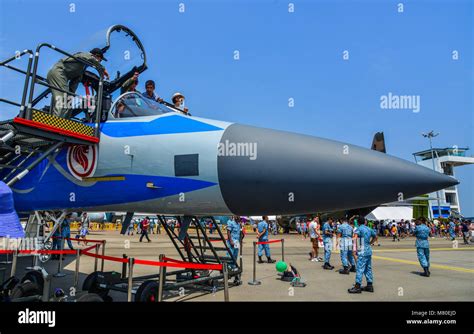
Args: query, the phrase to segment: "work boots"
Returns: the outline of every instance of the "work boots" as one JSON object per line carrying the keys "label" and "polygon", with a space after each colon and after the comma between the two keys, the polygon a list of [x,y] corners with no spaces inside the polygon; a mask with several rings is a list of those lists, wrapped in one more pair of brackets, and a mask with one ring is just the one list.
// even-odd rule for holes
{"label": "work boots", "polygon": [[374,290],[372,282],[367,282],[367,286],[361,288],[362,291],[370,292],[374,292]]}
{"label": "work boots", "polygon": [[256,261],[260,264],[261,264],[265,262],[263,261],[261,256],[258,256],[258,261]]}
{"label": "work boots", "polygon": [[344,268],[339,270],[339,273],[342,274],[349,275],[349,271],[350,272],[348,267],[346,266],[344,266]]}
{"label": "work boots", "polygon": [[356,266],[354,265],[352,266],[351,266],[349,271],[355,273],[356,271]]}
{"label": "work boots", "polygon": [[430,277],[430,273],[428,269],[428,267],[423,267],[424,271],[424,272],[419,275],[426,277]]}
{"label": "work boots", "polygon": [[356,283],[355,284],[351,289],[348,289],[348,293],[349,293],[353,294],[358,293],[360,294],[362,290],[361,291],[361,287],[360,284]]}
{"label": "work boots", "polygon": [[335,268],[328,263],[324,263],[323,268],[323,269],[330,270],[334,269]]}
{"label": "work boots", "polygon": [[267,262],[271,264],[271,263],[275,263],[277,261],[270,258],[272,257],[268,257]]}

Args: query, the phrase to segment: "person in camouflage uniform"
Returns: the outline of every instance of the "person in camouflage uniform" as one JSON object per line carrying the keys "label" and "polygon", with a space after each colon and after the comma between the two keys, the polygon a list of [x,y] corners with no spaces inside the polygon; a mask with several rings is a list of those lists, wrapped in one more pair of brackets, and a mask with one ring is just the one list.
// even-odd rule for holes
{"label": "person in camouflage uniform", "polygon": [[[109,76],[106,70],[100,63],[102,60],[106,60],[103,55],[103,51],[97,47],[88,52],[79,52],[74,54],[75,59],[71,57],[66,57],[58,61],[49,71],[47,75],[47,81],[49,85],[74,93],[76,92],[78,86],[82,79],[84,72],[88,65],[85,64],[77,60],[78,59],[86,61],[93,64],[104,72],[104,77],[109,78]],[[68,105],[64,99],[65,93],[52,89],[52,99],[50,111],[52,115],[64,118],[69,118],[69,109],[64,107]]]}

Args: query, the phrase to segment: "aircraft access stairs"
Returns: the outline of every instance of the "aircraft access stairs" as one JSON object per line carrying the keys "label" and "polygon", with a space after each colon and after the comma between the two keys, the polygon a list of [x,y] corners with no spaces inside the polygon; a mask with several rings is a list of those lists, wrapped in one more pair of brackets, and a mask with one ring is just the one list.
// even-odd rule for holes
{"label": "aircraft access stairs", "polygon": [[[230,255],[230,250],[223,234],[219,226],[213,217],[208,217],[210,223],[216,234],[209,234],[209,230],[206,225],[201,222],[198,217],[192,216],[179,217],[174,217],[178,221],[180,228],[178,233],[167,224],[167,217],[163,216],[158,216],[160,222],[179,254],[183,261],[207,264],[227,264],[234,268],[234,274],[241,273],[241,264],[238,259],[234,258]],[[188,227],[183,227],[187,225],[185,220],[189,221]]]}
{"label": "aircraft access stairs", "polygon": [[[0,63],[0,67],[17,72],[25,76],[20,102],[0,98],[0,103],[4,103],[19,107],[19,114],[13,119],[0,121],[0,180],[11,186],[24,177],[42,161],[65,145],[94,145],[100,142],[100,130],[101,112],[94,112],[90,118],[94,119],[95,123],[85,123],[81,120],[61,118],[51,114],[46,106],[42,111],[35,107],[41,100],[50,94],[52,88],[65,94],[83,98],[74,93],[50,86],[45,78],[37,74],[40,50],[46,47],[58,52],[65,56],[71,57],[81,62],[85,65],[94,67],[93,63],[88,63],[50,44],[44,43],[38,45],[35,53],[29,49],[20,52]],[[98,89],[95,98],[97,102],[95,110],[102,111],[103,77],[102,69],[96,68],[100,75]],[[12,63],[25,56],[29,57],[26,70],[13,66]],[[36,85],[45,86],[46,90],[34,97]],[[88,115],[91,109],[75,110],[76,115],[82,111]]]}

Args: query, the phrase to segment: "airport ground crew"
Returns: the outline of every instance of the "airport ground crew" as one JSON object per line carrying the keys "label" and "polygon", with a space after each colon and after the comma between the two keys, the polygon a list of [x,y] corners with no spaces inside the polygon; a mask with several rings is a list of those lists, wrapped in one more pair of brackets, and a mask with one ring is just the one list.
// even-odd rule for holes
{"label": "airport ground crew", "polygon": [[[357,229],[354,233],[357,234],[359,245],[357,251],[357,263],[355,285],[351,289],[347,289],[349,293],[360,293],[363,291],[374,292],[373,283],[372,262],[371,264],[372,254],[371,246],[377,239],[375,231],[367,227],[367,223],[364,217],[359,217],[358,220],[359,225]],[[361,287],[363,276],[366,276],[367,286]]]}
{"label": "airport ground crew", "polygon": [[456,236],[455,231],[455,223],[452,221],[449,222],[449,226],[448,230],[451,240],[451,241],[455,240]]}
{"label": "airport ground crew", "polygon": [[323,224],[322,233],[324,248],[324,260],[325,262],[323,266],[323,269],[331,270],[335,268],[334,267],[330,265],[330,260],[332,248],[332,241],[334,229],[333,226],[333,220],[330,218],[328,221]]}
{"label": "airport ground crew", "polygon": [[[262,216],[262,221],[257,224],[257,237],[259,242],[263,242],[268,241],[268,221],[267,223],[268,218],[266,216]],[[271,256],[269,244],[259,244],[258,247],[258,259],[259,257],[258,263],[265,263],[262,259],[263,251],[265,251],[265,254],[267,258],[267,262],[270,263],[275,263],[276,261],[271,259]]]}
{"label": "airport ground crew", "polygon": [[[61,228],[61,224],[55,231],[52,236],[52,250],[61,250],[62,237]],[[53,254],[51,257],[52,261],[53,260],[59,259],[60,254]]]}
{"label": "airport ground crew", "polygon": [[[61,231],[62,241],[63,243],[66,241],[70,249],[73,250],[74,248],[70,239],[71,238],[70,229],[70,224],[69,217],[66,217],[63,221],[61,225]],[[64,244],[62,247],[64,248]]]}
{"label": "airport ground crew", "polygon": [[338,237],[340,237],[339,246],[340,244],[340,251],[341,261],[344,268],[339,270],[339,274],[347,274],[347,275],[351,272],[356,272],[356,266],[353,254],[353,243],[352,239],[353,235],[353,229],[351,225],[350,226],[346,220],[337,228]]}
{"label": "airport ground crew", "polygon": [[227,240],[228,246],[230,250],[231,256],[235,259],[236,263],[239,257],[240,242],[241,232],[241,228],[240,224],[236,222],[235,216],[231,216],[233,217],[227,222]]}
{"label": "airport ground crew", "polygon": [[[65,57],[56,63],[49,71],[47,75],[47,81],[49,85],[68,91],[75,93],[79,84],[82,81],[83,73],[88,66],[71,57]],[[67,101],[68,95],[62,92],[52,89],[52,99],[50,111],[53,115],[60,117],[67,118],[69,117],[69,110],[64,107],[68,105]],[[88,52],[78,52],[73,55],[78,59],[89,62],[102,69],[106,78],[110,78],[106,70],[100,63],[102,60],[106,60],[101,49],[95,48]]]}
{"label": "airport ground crew", "polygon": [[425,225],[426,221],[423,216],[416,221],[416,225],[415,229],[414,234],[416,238],[416,243],[417,253],[418,259],[424,271],[421,276],[429,277],[430,275],[429,267],[430,263],[429,241],[428,239],[430,235],[430,229]]}

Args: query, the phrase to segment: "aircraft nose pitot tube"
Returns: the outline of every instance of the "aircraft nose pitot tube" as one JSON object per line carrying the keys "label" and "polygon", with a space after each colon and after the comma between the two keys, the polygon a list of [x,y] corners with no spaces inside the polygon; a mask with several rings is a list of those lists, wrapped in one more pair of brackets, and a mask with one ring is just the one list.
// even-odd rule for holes
{"label": "aircraft nose pitot tube", "polygon": [[439,190],[459,183],[456,179],[404,160],[375,151],[344,143],[320,138],[280,131],[233,124],[226,129],[219,144],[218,163],[218,177],[223,198],[230,211],[238,215],[287,214],[299,214],[360,208],[402,200]]}

